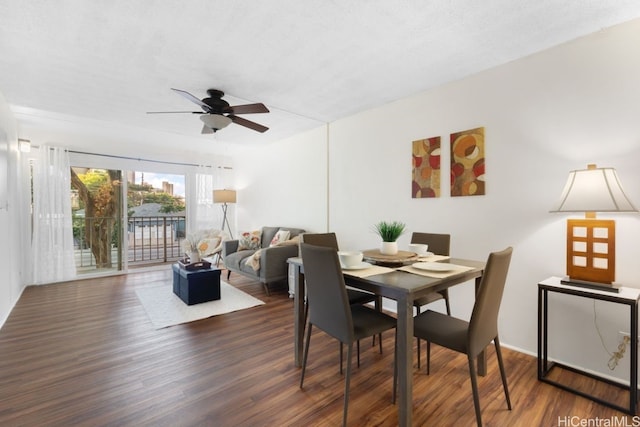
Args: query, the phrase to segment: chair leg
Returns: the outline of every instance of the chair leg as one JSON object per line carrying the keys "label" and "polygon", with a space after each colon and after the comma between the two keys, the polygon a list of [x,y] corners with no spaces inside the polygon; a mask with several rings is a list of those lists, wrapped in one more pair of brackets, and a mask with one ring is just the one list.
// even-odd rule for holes
{"label": "chair leg", "polygon": [[359,369],[360,365],[360,348],[359,339],[356,344],[357,350],[357,366]]}
{"label": "chair leg", "polygon": [[450,317],[451,315],[451,307],[449,304],[449,290],[444,290],[443,292],[442,290],[442,295],[444,298],[444,304],[447,309],[447,313]]}
{"label": "chair leg", "polygon": [[500,370],[504,390],[508,408],[510,410],[512,409],[507,383],[506,374],[504,368],[503,360],[502,358],[501,349],[498,336],[494,338],[494,343],[496,350],[497,358]]}
{"label": "chair leg", "polygon": [[229,280],[231,272],[231,270],[227,270],[227,280]]}
{"label": "chair leg", "polygon": [[[377,336],[380,341],[380,354],[382,354],[381,334],[378,334]],[[372,346],[373,348],[376,344],[376,335],[373,335],[372,340]]]}
{"label": "chair leg", "polygon": [[263,283],[263,285],[265,292],[267,296],[270,296],[270,293],[269,288],[267,283]]}
{"label": "chair leg", "polygon": [[343,427],[346,427],[347,423],[348,403],[349,399],[350,381],[352,366],[352,359],[353,343],[348,344],[347,357],[347,362],[345,382],[344,402],[343,421]]}
{"label": "chair leg", "polygon": [[[420,349],[421,345],[420,338],[416,338],[417,346],[417,366],[419,370],[421,366],[421,353]],[[421,310],[420,306],[416,306],[416,316],[420,314]]]}
{"label": "chair leg", "polygon": [[[375,310],[381,312],[382,310],[382,298],[381,296],[377,296],[376,300],[374,302],[374,306]],[[372,347],[375,346],[376,342],[376,335],[372,335]],[[378,337],[381,341],[381,334],[378,334]],[[380,348],[380,354],[382,354],[382,350]]]}
{"label": "chair leg", "polygon": [[307,358],[308,354],[309,347],[310,341],[312,324],[308,324],[307,327],[305,343],[303,358],[302,369],[301,373],[300,388],[302,388],[306,369]]}
{"label": "chair leg", "polygon": [[476,419],[478,427],[482,426],[481,414],[480,407],[478,389],[477,381],[477,377],[474,357],[468,355],[468,361],[470,373],[471,383],[474,402],[475,411],[476,415]]}

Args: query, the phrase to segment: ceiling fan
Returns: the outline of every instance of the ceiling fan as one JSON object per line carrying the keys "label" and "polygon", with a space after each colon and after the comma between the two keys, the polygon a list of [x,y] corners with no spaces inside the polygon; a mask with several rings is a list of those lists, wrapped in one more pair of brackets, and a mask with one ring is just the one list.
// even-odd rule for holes
{"label": "ceiling fan", "polygon": [[262,133],[269,129],[265,126],[238,116],[236,114],[245,114],[268,113],[268,109],[264,104],[260,103],[230,106],[228,102],[222,99],[224,92],[216,89],[211,89],[207,90],[208,97],[201,100],[188,92],[178,89],[172,88],[170,89],[201,107],[203,111],[176,111],[148,112],[148,114],[179,113],[183,113],[200,114],[200,119],[204,124],[201,134],[207,134],[214,133],[232,123],[237,124]]}

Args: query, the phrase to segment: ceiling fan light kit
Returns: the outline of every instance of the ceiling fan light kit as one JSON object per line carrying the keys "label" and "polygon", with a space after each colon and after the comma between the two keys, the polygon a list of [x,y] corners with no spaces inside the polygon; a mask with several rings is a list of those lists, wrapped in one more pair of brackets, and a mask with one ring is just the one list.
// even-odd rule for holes
{"label": "ceiling fan light kit", "polygon": [[264,104],[260,103],[232,106],[226,101],[222,99],[224,92],[216,89],[207,89],[208,97],[201,100],[188,92],[178,89],[172,88],[172,90],[183,97],[199,106],[203,110],[192,112],[187,111],[181,112],[175,111],[153,112],[149,112],[149,114],[167,113],[185,113],[200,114],[200,119],[204,124],[201,134],[207,134],[214,133],[232,123],[263,133],[268,130],[268,127],[241,117],[236,114],[245,114],[268,113],[268,109]]}
{"label": "ceiling fan light kit", "polygon": [[205,126],[209,128],[214,132],[224,128],[229,125],[232,121],[232,119],[228,117],[223,115],[213,114],[200,114],[200,119],[205,125]]}

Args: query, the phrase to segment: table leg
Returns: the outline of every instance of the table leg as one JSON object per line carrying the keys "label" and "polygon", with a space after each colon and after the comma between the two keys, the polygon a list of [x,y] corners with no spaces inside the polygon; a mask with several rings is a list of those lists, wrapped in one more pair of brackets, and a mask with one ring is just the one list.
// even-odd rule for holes
{"label": "table leg", "polygon": [[546,376],[548,355],[547,350],[547,340],[548,334],[547,323],[548,293],[546,289],[544,290],[538,286],[538,363],[538,379],[541,380]]}
{"label": "table leg", "polygon": [[638,307],[637,301],[631,305],[630,320],[631,347],[630,368],[630,400],[629,411],[632,415],[636,413],[638,390],[637,392],[638,378],[638,364],[637,360],[638,344]]}
{"label": "table leg", "polygon": [[412,408],[413,356],[412,346],[413,342],[413,301],[404,297],[397,300],[397,352],[399,392],[398,413],[398,421],[400,426],[412,426]]}
{"label": "table leg", "polygon": [[305,299],[305,293],[304,278],[299,265],[290,264],[289,268],[290,268],[289,280],[293,280],[294,298],[294,351],[295,367],[301,367],[302,365],[303,346],[305,323],[304,315],[305,309],[304,305]]}

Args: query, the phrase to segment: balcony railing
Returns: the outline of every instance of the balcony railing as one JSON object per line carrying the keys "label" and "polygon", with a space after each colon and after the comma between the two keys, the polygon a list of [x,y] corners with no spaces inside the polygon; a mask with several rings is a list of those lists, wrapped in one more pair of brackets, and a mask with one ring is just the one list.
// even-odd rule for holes
{"label": "balcony railing", "polygon": [[[128,265],[133,267],[146,264],[172,262],[182,258],[181,243],[185,235],[185,218],[181,216],[154,216],[152,217],[132,217],[128,218],[124,233],[128,248],[126,254]],[[99,227],[109,227],[114,230],[111,238],[112,262],[114,268],[118,266],[118,257],[119,247],[124,247],[124,243],[120,245],[118,219],[98,217],[88,218],[73,218],[74,239],[76,251],[76,267],[80,270],[90,270],[96,267],[95,258],[89,245],[90,240],[87,235],[87,224],[89,230],[93,230],[95,225]]]}
{"label": "balcony railing", "polygon": [[128,261],[130,265],[132,264],[146,262],[164,262],[175,261],[181,257],[182,251],[180,247],[181,243],[185,236],[185,218],[182,216],[160,216],[156,217],[130,217],[128,220],[127,230],[128,246]]}

